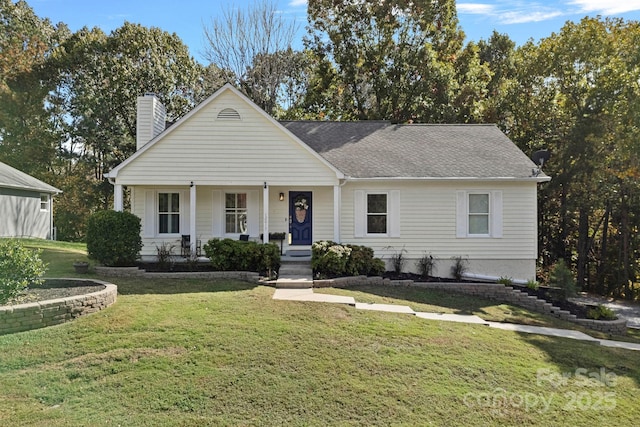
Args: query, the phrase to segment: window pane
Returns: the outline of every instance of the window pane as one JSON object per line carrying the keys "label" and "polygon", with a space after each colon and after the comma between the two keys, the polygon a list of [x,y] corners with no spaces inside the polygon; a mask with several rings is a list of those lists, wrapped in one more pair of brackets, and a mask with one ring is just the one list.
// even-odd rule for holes
{"label": "window pane", "polygon": [[170,216],[171,224],[169,233],[179,233],[180,231],[180,215],[178,214],[173,214],[171,215]]}
{"label": "window pane", "polygon": [[489,213],[489,198],[488,194],[469,194],[469,213]]}
{"label": "window pane", "polygon": [[225,206],[227,209],[236,207],[236,199],[235,194],[229,193],[225,195]]}
{"label": "window pane", "polygon": [[236,207],[239,208],[246,209],[247,205],[247,197],[245,193],[239,193],[241,194],[237,194],[237,200]]}
{"label": "window pane", "polygon": [[172,193],[171,195],[170,193],[171,207],[171,212],[178,213],[180,212],[179,203],[179,194],[177,193]]}
{"label": "window pane", "polygon": [[168,198],[169,197],[168,193],[160,193],[159,196],[159,212],[168,212],[169,203]]}
{"label": "window pane", "polygon": [[489,215],[469,215],[469,234],[484,234],[489,235]]}
{"label": "window pane", "polygon": [[233,214],[226,214],[226,219],[225,232],[228,233],[234,233],[236,232],[235,225],[235,215]]}
{"label": "window pane", "polygon": [[367,215],[367,233],[372,234],[386,234],[387,230],[387,219],[386,215]]}
{"label": "window pane", "polygon": [[162,213],[159,217],[159,233],[168,233],[168,215]]}
{"label": "window pane", "polygon": [[367,194],[367,213],[387,213],[387,194]]}

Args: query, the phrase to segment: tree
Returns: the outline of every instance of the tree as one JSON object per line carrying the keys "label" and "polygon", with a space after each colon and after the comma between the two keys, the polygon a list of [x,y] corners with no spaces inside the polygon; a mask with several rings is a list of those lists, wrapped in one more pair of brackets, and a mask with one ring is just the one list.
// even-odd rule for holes
{"label": "tree", "polygon": [[231,6],[224,11],[221,18],[212,19],[210,25],[204,27],[204,34],[208,44],[203,55],[215,66],[230,73],[235,84],[251,99],[268,113],[274,114],[279,106],[283,92],[283,87],[288,82],[296,60],[296,54],[291,47],[293,40],[298,29],[297,25],[279,13],[274,2],[266,0],[249,6],[245,11]]}
{"label": "tree", "polygon": [[[312,79],[323,84],[310,86],[312,90],[321,89],[324,95],[339,105],[337,114],[326,111],[340,119],[387,119],[396,122],[446,122],[470,120],[470,109],[460,108],[462,103],[473,104],[482,96],[482,75],[488,76],[473,56],[477,53],[472,45],[467,51],[462,51],[463,32],[459,29],[454,2],[450,0],[418,1],[359,2],[324,0],[310,0],[308,8],[309,32],[304,45],[314,53],[320,75]],[[473,80],[480,83],[480,88],[474,87]],[[312,92],[308,96],[317,99],[318,95]]]}
{"label": "tree", "polygon": [[69,32],[65,25],[54,26],[46,19],[39,19],[25,1],[0,0],[0,160],[28,173],[44,179],[49,177],[56,155],[57,135],[45,106],[48,93],[53,87],[46,77],[44,66],[53,51]]}

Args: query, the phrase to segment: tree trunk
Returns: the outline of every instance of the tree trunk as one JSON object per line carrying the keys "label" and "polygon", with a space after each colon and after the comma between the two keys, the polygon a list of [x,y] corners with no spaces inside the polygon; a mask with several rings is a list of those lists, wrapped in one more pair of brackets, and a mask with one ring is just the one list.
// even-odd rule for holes
{"label": "tree trunk", "polygon": [[577,245],[578,256],[577,261],[577,283],[579,287],[579,290],[584,290],[586,282],[586,273],[589,245],[589,216],[587,207],[582,206],[579,210],[578,240]]}
{"label": "tree trunk", "polygon": [[630,236],[629,217],[627,202],[627,195],[623,188],[621,191],[621,256],[622,271],[621,278],[624,288],[625,299],[632,299],[633,297],[630,287],[629,260],[629,240]]}
{"label": "tree trunk", "polygon": [[611,206],[608,201],[605,210],[602,237],[602,241],[598,263],[598,266],[596,282],[596,292],[600,295],[604,295],[605,291],[605,282],[604,284],[605,276],[605,267],[607,264],[607,254],[608,234],[609,224],[610,210]]}

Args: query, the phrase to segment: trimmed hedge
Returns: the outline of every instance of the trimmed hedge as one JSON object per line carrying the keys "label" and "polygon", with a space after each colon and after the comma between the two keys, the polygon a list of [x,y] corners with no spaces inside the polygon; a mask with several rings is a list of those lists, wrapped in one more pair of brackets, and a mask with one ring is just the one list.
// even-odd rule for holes
{"label": "trimmed hedge", "polygon": [[328,278],[344,276],[356,276],[360,275],[373,276],[381,275],[385,270],[385,265],[383,260],[374,257],[374,251],[368,247],[356,245],[343,245],[330,241],[313,242],[312,249],[312,260],[311,262],[314,275],[320,278]]}
{"label": "trimmed hedge", "polygon": [[95,213],[89,217],[87,225],[87,249],[89,257],[96,260],[106,266],[120,267],[135,266],[142,246],[141,233],[141,219],[131,213],[124,211],[104,210]]}
{"label": "trimmed hedge", "polygon": [[210,260],[212,266],[215,270],[222,271],[244,271],[265,272],[270,273],[279,269],[280,265],[280,248],[274,243],[260,244],[250,241],[241,241],[228,239],[211,239],[203,247],[206,255]]}

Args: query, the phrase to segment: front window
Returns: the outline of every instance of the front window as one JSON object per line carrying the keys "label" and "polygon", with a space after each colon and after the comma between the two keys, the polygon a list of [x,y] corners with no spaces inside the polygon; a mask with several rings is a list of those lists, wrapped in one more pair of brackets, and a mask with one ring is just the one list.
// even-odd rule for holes
{"label": "front window", "polygon": [[367,194],[367,234],[387,234],[387,194]]}
{"label": "front window", "polygon": [[225,196],[225,232],[229,234],[247,234],[247,193],[227,193]]}
{"label": "front window", "polygon": [[159,193],[158,198],[159,206],[158,204],[159,220],[159,234],[176,234],[180,233],[180,206],[179,193]]}
{"label": "front window", "polygon": [[489,213],[490,215],[489,206],[489,194],[468,194],[468,235],[489,235]]}
{"label": "front window", "polygon": [[40,211],[43,212],[48,212],[49,210],[49,206],[50,196],[47,194],[41,194],[40,197]]}

